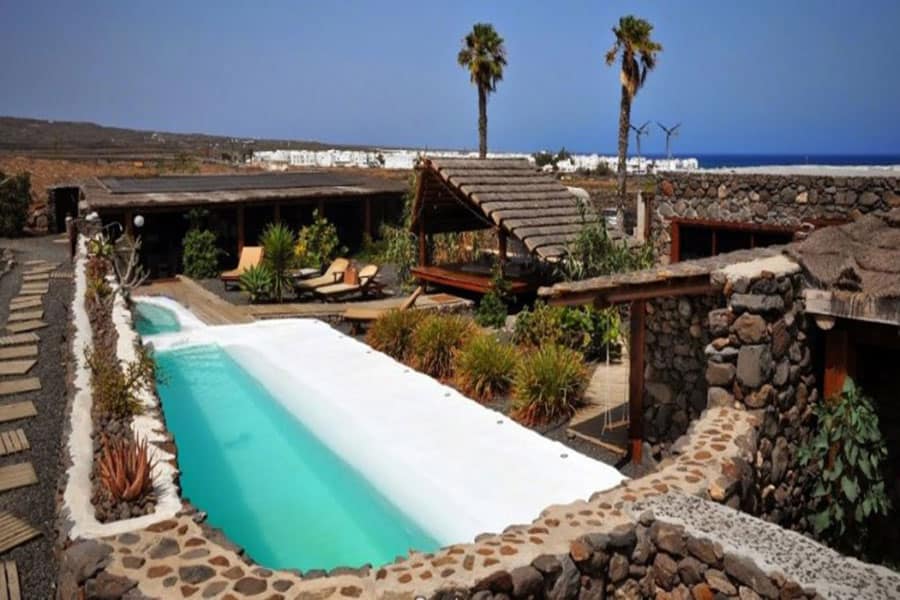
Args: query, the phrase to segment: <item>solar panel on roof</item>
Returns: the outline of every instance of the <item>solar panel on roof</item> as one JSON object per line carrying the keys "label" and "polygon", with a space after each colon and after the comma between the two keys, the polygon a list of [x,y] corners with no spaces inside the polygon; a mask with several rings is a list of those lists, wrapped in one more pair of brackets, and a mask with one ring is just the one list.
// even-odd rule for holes
{"label": "solar panel on roof", "polygon": [[238,190],[249,190],[361,185],[369,182],[368,178],[356,175],[330,172],[293,172],[289,173],[266,173],[247,175],[210,175],[166,176],[142,178],[122,178],[116,177],[100,178],[103,184],[112,194],[198,192],[208,192]]}

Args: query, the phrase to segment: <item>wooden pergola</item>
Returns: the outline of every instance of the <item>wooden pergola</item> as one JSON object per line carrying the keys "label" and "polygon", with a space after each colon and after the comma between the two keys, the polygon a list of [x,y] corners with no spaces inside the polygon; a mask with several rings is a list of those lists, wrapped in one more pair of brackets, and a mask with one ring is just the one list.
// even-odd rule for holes
{"label": "wooden pergola", "polygon": [[[459,265],[434,265],[429,254],[429,240],[434,234],[492,229],[497,233],[499,262],[505,267],[510,261],[509,250],[510,240],[516,240],[527,254],[539,261],[554,261],[559,259],[584,226],[585,218],[597,216],[592,207],[586,206],[567,188],[552,176],[539,171],[526,159],[469,159],[432,157],[423,159],[418,171],[416,197],[413,207],[412,230],[418,237],[418,264],[412,271],[422,281],[482,293],[490,289],[490,274],[463,270]],[[518,275],[506,273],[514,293],[536,290],[541,283],[539,275]]]}

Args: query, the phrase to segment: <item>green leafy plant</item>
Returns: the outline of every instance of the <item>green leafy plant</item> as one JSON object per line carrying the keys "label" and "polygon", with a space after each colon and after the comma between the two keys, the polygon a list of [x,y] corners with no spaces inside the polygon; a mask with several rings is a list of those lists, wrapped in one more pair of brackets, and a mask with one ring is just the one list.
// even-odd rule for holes
{"label": "green leafy plant", "polygon": [[414,330],[411,340],[411,362],[415,368],[433,377],[441,379],[448,379],[453,373],[453,354],[473,335],[475,328],[473,323],[470,319],[456,315],[429,314],[423,319]]}
{"label": "green leafy plant", "polygon": [[587,219],[586,207],[582,207],[583,227],[567,249],[557,268],[557,275],[565,281],[574,281],[611,274],[645,269],[652,266],[654,260],[652,244],[647,243],[631,249],[624,240],[615,240],[610,237],[604,220],[600,218],[594,219]]}
{"label": "green leafy plant", "polygon": [[510,344],[501,342],[494,334],[482,334],[471,337],[456,354],[454,363],[457,383],[464,393],[484,402],[491,399],[496,395],[505,393],[510,388],[518,359],[518,350]]}
{"label": "green leafy plant", "polygon": [[374,349],[384,353],[399,361],[404,361],[408,358],[413,332],[418,325],[426,315],[422,311],[414,310],[391,310],[372,323],[366,335],[366,341]]}
{"label": "green leafy plant", "polygon": [[263,263],[271,275],[271,295],[277,302],[282,302],[285,296],[292,288],[292,282],[290,271],[294,264],[295,258],[295,235],[287,226],[280,223],[274,223],[268,225],[263,232],[261,238],[261,244],[263,248]]}
{"label": "green leafy plant", "polygon": [[597,309],[591,306],[573,307],[554,306],[538,301],[532,310],[524,309],[517,315],[513,336],[516,343],[528,347],[539,347],[547,343],[559,344],[582,353],[589,359],[605,358],[607,347],[613,356],[619,354],[622,335],[621,317],[616,308]]}
{"label": "green leafy plant", "polygon": [[241,274],[238,281],[240,289],[248,294],[251,303],[257,303],[270,297],[273,285],[272,275],[268,268],[264,265],[253,265]]}
{"label": "green leafy plant", "polygon": [[491,289],[482,297],[475,314],[475,319],[478,324],[484,327],[503,327],[508,313],[507,302],[510,298],[511,285],[504,277],[501,263],[496,262],[492,269]]}
{"label": "green leafy plant", "polygon": [[320,269],[324,267],[340,254],[346,253],[347,249],[341,246],[335,226],[316,210],[313,214],[313,223],[302,228],[297,237],[295,248],[295,253],[299,266]]}
{"label": "green leafy plant", "polygon": [[818,422],[808,443],[799,449],[798,456],[800,464],[818,475],[813,483],[811,513],[807,516],[816,536],[839,549],[858,554],[864,549],[871,532],[870,526],[874,518],[886,515],[890,509],[890,502],[886,492],[884,475],[888,451],[879,427],[879,420],[871,399],[848,377],[840,395],[813,406],[813,410]]}
{"label": "green leafy plant", "polygon": [[535,425],[549,423],[571,415],[582,400],[582,392],[587,382],[587,372],[583,364],[583,356],[578,352],[560,345],[551,343],[540,347],[522,357],[516,369],[512,388],[514,417],[528,425]]}
{"label": "green leafy plant", "polygon": [[206,229],[192,228],[186,234],[182,242],[183,254],[184,273],[189,277],[197,279],[215,278],[219,274],[218,261],[221,251],[217,246],[215,233]]}
{"label": "green leafy plant", "polygon": [[0,170],[0,237],[20,237],[27,222],[29,206],[31,199],[31,187],[30,174],[26,172],[15,175],[7,176]]}
{"label": "green leafy plant", "polygon": [[149,352],[141,346],[136,360],[121,365],[113,350],[105,350],[96,349],[86,351],[86,359],[90,369],[94,402],[103,413],[119,418],[127,418],[144,412],[138,395],[143,391],[153,391],[155,382],[155,364]]}

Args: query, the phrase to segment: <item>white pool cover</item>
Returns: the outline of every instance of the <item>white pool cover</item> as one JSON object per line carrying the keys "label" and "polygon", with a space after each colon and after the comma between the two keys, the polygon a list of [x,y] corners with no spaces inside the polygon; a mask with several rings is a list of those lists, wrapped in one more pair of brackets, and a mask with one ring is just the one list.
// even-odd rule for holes
{"label": "white pool cover", "polygon": [[548,505],[569,503],[617,485],[625,478],[617,470],[536,433],[425,376],[318,321],[307,319],[272,320],[243,325],[196,327],[196,319],[176,303],[164,300],[159,304],[176,311],[182,321],[193,326],[183,332],[152,336],[151,341],[158,350],[190,344],[218,344],[268,389],[270,393],[347,463],[367,478],[387,498],[442,543],[468,542],[481,532],[500,532],[510,524],[530,523]]}

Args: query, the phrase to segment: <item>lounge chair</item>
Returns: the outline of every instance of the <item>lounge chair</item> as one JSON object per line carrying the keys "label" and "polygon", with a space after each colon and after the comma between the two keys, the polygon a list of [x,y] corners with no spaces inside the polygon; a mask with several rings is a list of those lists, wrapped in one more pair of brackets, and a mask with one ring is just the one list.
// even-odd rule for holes
{"label": "lounge chair", "polygon": [[221,273],[220,279],[225,283],[226,287],[231,283],[237,283],[241,275],[253,266],[257,266],[261,264],[263,255],[263,248],[259,246],[244,246],[241,251],[238,266],[234,269]]}
{"label": "lounge chair", "polygon": [[312,289],[311,292],[317,297],[326,301],[330,301],[338,299],[358,293],[363,295],[376,294],[380,293],[383,289],[383,285],[375,280],[380,269],[375,265],[367,265],[358,271],[358,281],[354,283],[344,282],[327,285]]}
{"label": "lounge chair", "polygon": [[317,288],[336,284],[342,281],[344,273],[350,265],[350,261],[345,258],[336,258],[329,266],[322,276],[298,280],[295,280],[294,287],[298,294],[305,292],[311,292]]}
{"label": "lounge chair", "polygon": [[360,332],[364,324],[374,321],[380,318],[390,311],[395,310],[405,311],[413,307],[417,299],[424,291],[424,287],[420,286],[397,308],[391,307],[351,307],[344,311],[341,318],[351,323],[351,329],[352,333],[356,334]]}

